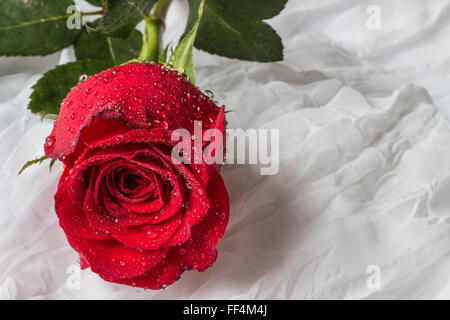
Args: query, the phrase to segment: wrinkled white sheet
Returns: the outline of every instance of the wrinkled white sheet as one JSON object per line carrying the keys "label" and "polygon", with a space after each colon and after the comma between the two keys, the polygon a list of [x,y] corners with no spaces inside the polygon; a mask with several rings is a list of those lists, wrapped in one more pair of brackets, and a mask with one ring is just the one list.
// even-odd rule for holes
{"label": "wrinkled white sheet", "polygon": [[[180,280],[165,290],[152,292],[105,282],[88,269],[81,272],[81,289],[69,289],[66,284],[69,267],[77,262],[77,255],[68,245],[54,213],[53,196],[62,167],[58,163],[50,174],[47,165],[36,166],[17,177],[17,172],[23,163],[43,153],[43,142],[51,128],[51,120],[41,120],[26,110],[30,89],[44,70],[73,58],[72,50],[42,58],[0,58],[0,298],[125,299],[215,298],[236,299],[270,298],[275,299],[334,298],[338,299],[427,298],[450,299],[450,124],[450,40],[450,1],[429,1],[291,0],[281,15],[269,22],[281,33],[286,50],[284,62],[268,64],[233,61],[199,52],[195,53],[199,84],[202,88],[214,90],[217,99],[235,112],[227,114],[231,128],[280,128],[280,173],[273,176],[260,176],[258,166],[228,166],[222,171],[231,197],[231,221],[219,249],[218,261],[204,273],[185,272]],[[186,8],[182,1],[176,1],[169,16],[169,39],[175,39],[184,26],[179,22]],[[381,30],[370,30],[366,27],[367,7],[374,4],[381,8]],[[381,288],[377,290],[367,285],[369,265],[380,270]]]}

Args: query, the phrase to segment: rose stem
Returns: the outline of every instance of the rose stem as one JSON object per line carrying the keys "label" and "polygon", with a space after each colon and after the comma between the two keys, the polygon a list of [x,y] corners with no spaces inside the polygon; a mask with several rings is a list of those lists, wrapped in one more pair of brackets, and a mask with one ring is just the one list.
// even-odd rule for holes
{"label": "rose stem", "polygon": [[145,29],[143,37],[143,43],[141,51],[139,57],[148,61],[157,62],[159,56],[162,39],[162,35],[164,31],[165,25],[165,17],[172,0],[158,0],[153,7],[149,15],[145,17]]}

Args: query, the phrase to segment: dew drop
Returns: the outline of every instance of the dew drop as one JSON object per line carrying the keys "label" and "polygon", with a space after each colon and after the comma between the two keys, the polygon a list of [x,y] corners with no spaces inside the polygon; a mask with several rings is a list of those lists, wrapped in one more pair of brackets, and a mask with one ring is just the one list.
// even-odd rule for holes
{"label": "dew drop", "polygon": [[156,80],[153,84],[155,88],[160,89],[164,88],[163,87],[163,84],[161,82],[157,81]]}
{"label": "dew drop", "polygon": [[46,139],[46,145],[50,147],[51,146],[55,143],[56,139],[56,137],[52,136],[48,136]]}
{"label": "dew drop", "polygon": [[118,75],[122,72],[120,71],[114,70],[111,72],[111,76],[114,77],[120,76]]}
{"label": "dew drop", "polygon": [[147,235],[149,238],[150,239],[154,239],[158,237],[158,233],[150,231],[147,231]]}

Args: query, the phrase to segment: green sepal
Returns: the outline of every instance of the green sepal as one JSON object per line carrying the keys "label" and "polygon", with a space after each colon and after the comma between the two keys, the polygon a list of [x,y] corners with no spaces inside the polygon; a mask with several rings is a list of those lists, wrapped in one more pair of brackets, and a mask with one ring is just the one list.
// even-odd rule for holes
{"label": "green sepal", "polygon": [[196,21],[192,27],[189,31],[184,33],[172,54],[169,60],[169,64],[176,70],[187,75],[189,81],[195,85],[196,81],[193,59],[193,48],[197,31],[203,14],[205,0],[201,0],[197,12],[197,17]]}

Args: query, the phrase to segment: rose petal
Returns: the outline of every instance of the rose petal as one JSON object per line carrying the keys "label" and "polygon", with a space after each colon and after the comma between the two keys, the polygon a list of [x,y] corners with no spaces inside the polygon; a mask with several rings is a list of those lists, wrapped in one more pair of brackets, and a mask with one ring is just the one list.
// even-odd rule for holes
{"label": "rose petal", "polygon": [[183,255],[183,263],[190,268],[202,271],[209,267],[216,259],[217,255],[216,246],[224,234],[229,218],[229,203],[228,194],[222,178],[219,173],[214,167],[210,167],[210,182],[207,189],[209,199],[211,200],[211,207],[202,221],[192,228],[190,240],[181,246],[180,251]]}
{"label": "rose petal", "polygon": [[209,207],[209,201],[206,195],[206,190],[203,184],[198,181],[192,171],[185,165],[181,163],[179,164],[173,162],[170,156],[161,152],[161,151],[155,149],[156,153],[157,152],[168,161],[171,161],[174,168],[177,172],[179,176],[183,177],[185,181],[185,187],[189,190],[188,201],[189,206],[187,209],[185,214],[189,219],[189,224],[194,225],[200,221],[208,211]]}
{"label": "rose petal", "polygon": [[80,201],[76,202],[72,202],[68,194],[67,180],[64,179],[68,174],[66,169],[62,175],[62,179],[65,183],[61,183],[55,196],[55,206],[60,225],[65,232],[82,238],[93,239],[109,239],[109,236],[91,227],[84,213],[83,207]]}
{"label": "rose petal", "polygon": [[191,171],[194,175],[197,180],[202,183],[202,185],[206,188],[209,182],[209,167],[204,165],[205,164],[191,164],[190,167]]}
{"label": "rose petal", "polygon": [[141,275],[161,262],[167,254],[168,249],[163,249],[151,251],[138,251],[124,246],[115,240],[100,240],[84,239],[67,234],[67,238],[71,246],[81,255],[87,260],[91,270],[99,274],[104,280],[112,281],[124,278],[129,278]]}
{"label": "rose petal", "polygon": [[88,188],[86,192],[84,204],[84,213],[85,213],[90,225],[95,229],[103,232],[108,234],[115,233],[124,232],[124,229],[120,227],[118,223],[117,218],[109,212],[98,201],[100,200],[95,201],[94,183],[95,184],[97,180],[93,178],[95,174],[91,174]]}
{"label": "rose petal", "polygon": [[133,233],[131,228],[126,229],[127,233],[120,232],[111,234],[114,238],[127,246],[137,249],[144,250],[155,250],[160,248],[169,247],[168,243],[177,231],[179,228],[181,220],[181,212],[175,216],[157,225],[153,225],[149,224],[135,229]]}
{"label": "rose petal", "polygon": [[[166,207],[162,208],[160,212],[153,215],[151,222],[155,224],[163,221],[168,219],[178,212],[183,202],[183,193],[180,187],[178,177],[174,174],[167,170],[165,170],[143,162],[139,162],[132,160],[133,163],[140,165],[150,170],[154,170],[155,173],[159,175],[162,179],[166,180],[172,187],[172,189],[168,196],[168,200],[166,202]],[[137,207],[135,211],[142,213],[147,211],[137,210]]]}
{"label": "rose petal", "polygon": [[167,255],[161,263],[149,270],[144,274],[137,277],[125,279],[121,279],[114,281],[117,283],[124,284],[147,289],[151,289],[155,290],[160,289],[172,284],[180,277],[184,270],[181,263],[181,258],[175,249],[170,249]]}
{"label": "rose petal", "polygon": [[210,99],[177,72],[170,70],[159,64],[127,64],[109,69],[90,77],[73,88],[62,102],[59,115],[52,132],[44,146],[47,157],[63,159],[75,151],[84,128],[92,124],[95,118],[122,119],[130,128],[144,128],[161,127],[171,129],[185,128],[193,132],[194,121],[199,120],[206,124],[214,122],[220,109]]}

